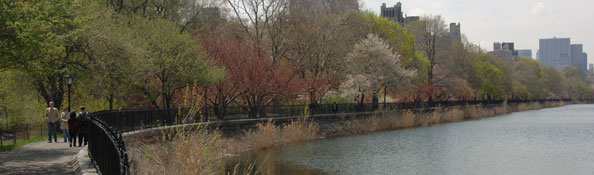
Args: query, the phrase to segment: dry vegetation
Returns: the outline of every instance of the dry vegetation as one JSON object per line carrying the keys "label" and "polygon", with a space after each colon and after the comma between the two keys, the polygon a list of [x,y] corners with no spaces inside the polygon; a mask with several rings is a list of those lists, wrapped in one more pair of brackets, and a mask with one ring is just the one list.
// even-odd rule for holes
{"label": "dry vegetation", "polygon": [[265,123],[257,124],[257,129],[249,131],[232,138],[224,138],[217,132],[210,132],[203,128],[181,129],[176,132],[172,131],[163,133],[161,138],[155,143],[134,141],[128,141],[132,159],[132,169],[134,174],[223,174],[241,174],[237,172],[258,172],[253,165],[243,166],[237,165],[229,172],[224,171],[224,157],[233,156],[246,151],[257,149],[265,149],[287,144],[305,142],[328,137],[335,137],[371,133],[381,131],[415,127],[430,126],[436,124],[478,119],[512,112],[538,109],[566,105],[562,103],[532,103],[530,104],[521,104],[516,106],[502,105],[493,107],[475,106],[468,106],[455,108],[439,109],[432,112],[417,113],[410,111],[406,111],[398,113],[386,112],[377,115],[359,119],[347,119],[344,115],[340,121],[326,124],[322,127],[316,122],[306,118],[294,121],[288,124],[279,125],[270,120]]}

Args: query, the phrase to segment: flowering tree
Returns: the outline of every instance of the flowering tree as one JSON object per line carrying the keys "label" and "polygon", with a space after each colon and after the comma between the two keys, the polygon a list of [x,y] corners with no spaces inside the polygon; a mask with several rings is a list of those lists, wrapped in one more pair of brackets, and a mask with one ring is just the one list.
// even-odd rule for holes
{"label": "flowering tree", "polygon": [[232,39],[215,39],[215,37],[204,37],[201,39],[204,50],[208,53],[207,57],[226,69],[226,73],[225,80],[207,88],[207,102],[215,108],[215,112],[217,116],[224,116],[229,105],[234,103],[243,106],[249,113],[250,117],[255,117],[259,115],[261,106],[268,105],[271,101],[292,95],[303,91],[304,84],[298,77],[292,64],[284,63],[273,65],[271,60],[267,58],[262,48],[254,49],[252,44],[247,41]]}
{"label": "flowering tree", "polygon": [[374,34],[369,34],[367,37],[355,45],[353,51],[346,56],[348,74],[347,81],[342,85],[347,92],[347,94],[360,93],[363,101],[364,97],[364,94],[369,92],[376,93],[384,86],[392,90],[397,90],[405,86],[414,77],[416,72],[413,70],[407,69],[401,64],[400,55],[393,52],[389,44]]}

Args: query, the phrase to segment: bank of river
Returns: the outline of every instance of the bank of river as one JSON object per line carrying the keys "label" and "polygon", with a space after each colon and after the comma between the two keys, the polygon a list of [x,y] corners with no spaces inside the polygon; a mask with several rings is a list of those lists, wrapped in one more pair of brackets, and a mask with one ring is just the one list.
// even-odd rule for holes
{"label": "bank of river", "polygon": [[278,147],[261,151],[247,152],[227,163],[234,166],[238,162],[256,162],[257,169],[266,174],[594,174],[594,105],[570,105],[562,107],[514,113],[481,120],[453,123],[428,127],[384,132],[366,135],[336,138],[301,144]]}

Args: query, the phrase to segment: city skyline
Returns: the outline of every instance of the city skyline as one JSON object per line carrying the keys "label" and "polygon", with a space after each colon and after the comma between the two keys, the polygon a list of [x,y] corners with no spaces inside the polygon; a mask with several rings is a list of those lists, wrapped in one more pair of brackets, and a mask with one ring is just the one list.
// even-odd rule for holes
{"label": "city skyline", "polygon": [[[584,45],[584,53],[594,53],[594,37],[589,32],[594,30],[594,24],[578,21],[588,21],[588,17],[594,14],[588,8],[594,6],[594,1],[573,0],[567,1],[537,0],[524,0],[520,1],[506,0],[495,1],[481,0],[463,0],[463,2],[450,0],[371,0],[363,0],[363,9],[373,10],[379,16],[382,3],[392,6],[399,2],[403,4],[402,10],[406,16],[420,16],[428,14],[443,16],[447,24],[454,22],[461,22],[463,26],[462,31],[471,43],[479,44],[484,49],[491,51],[493,42],[515,42],[517,48],[530,49],[535,53],[539,47],[539,40],[549,38],[571,38],[573,43],[580,43]],[[594,63],[594,58],[588,58],[588,63]]]}

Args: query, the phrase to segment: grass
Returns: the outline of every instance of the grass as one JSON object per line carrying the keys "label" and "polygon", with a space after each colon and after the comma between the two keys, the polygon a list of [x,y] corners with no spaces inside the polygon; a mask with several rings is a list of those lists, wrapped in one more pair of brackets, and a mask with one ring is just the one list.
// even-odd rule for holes
{"label": "grass", "polygon": [[[9,151],[26,145],[30,143],[42,141],[47,141],[48,136],[46,135],[37,135],[33,136],[30,136],[29,139],[17,139],[17,140],[15,145],[13,140],[3,140],[3,143],[1,147],[0,145],[0,152]],[[63,137],[61,133],[58,133],[58,138],[61,142],[63,139]]]}

